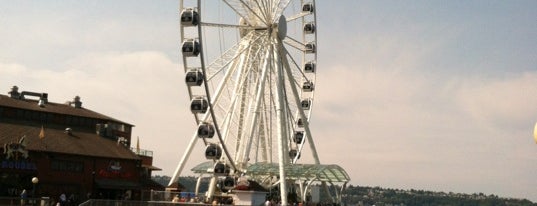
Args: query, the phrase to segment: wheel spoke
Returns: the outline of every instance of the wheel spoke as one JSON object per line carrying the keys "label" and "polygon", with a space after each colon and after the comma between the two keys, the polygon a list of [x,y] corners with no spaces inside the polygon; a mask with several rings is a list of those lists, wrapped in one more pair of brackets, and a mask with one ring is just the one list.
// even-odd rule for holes
{"label": "wheel spoke", "polygon": [[276,23],[278,17],[283,14],[283,12],[287,7],[291,1],[292,0],[281,0],[277,2],[276,5],[274,5],[276,8],[274,12],[273,11],[272,19],[275,20],[271,23]]}
{"label": "wheel spoke", "polygon": [[[315,145],[311,136],[311,133],[308,122],[305,125],[306,136],[308,140],[313,157],[316,164],[320,164],[320,162],[316,149]],[[285,71],[290,82],[293,78],[292,73],[288,62],[286,58],[282,58],[283,62]],[[300,106],[300,101],[298,92],[296,88],[297,87],[291,87],[294,98],[295,103]],[[300,107],[298,107],[299,114],[301,118],[305,120],[306,116],[303,109]],[[281,52],[287,53],[285,49],[281,46]],[[296,162],[297,158],[295,158],[292,162]]]}
{"label": "wheel spoke", "polygon": [[[229,6],[240,16],[246,21],[247,21],[249,25],[256,25],[255,23],[255,19],[256,19],[260,22],[264,22],[263,20],[256,11],[253,10],[250,5],[242,0],[224,0],[225,3]],[[252,14],[256,17],[253,17],[249,14]],[[256,18],[254,19],[251,18]]]}
{"label": "wheel spoke", "polygon": [[[285,52],[287,55],[287,56],[292,62],[295,67],[296,69],[297,67],[296,71],[298,71],[299,75],[303,77],[302,78],[306,81],[310,81],[303,71],[299,69],[301,68],[298,64],[297,62],[291,54],[284,48]],[[295,82],[296,84],[300,86],[301,86],[296,80]],[[293,72],[293,76],[295,75]]]}
{"label": "wheel spoke", "polygon": [[216,75],[228,66],[232,62],[235,60],[250,48],[247,43],[251,41],[256,42],[263,36],[261,35],[255,35],[255,32],[249,32],[248,36],[244,37],[242,41],[237,43],[229,49],[222,54],[219,58],[215,60],[206,67],[209,74],[208,81],[211,81],[215,75]]}
{"label": "wheel spoke", "polygon": [[203,26],[209,27],[226,28],[231,28],[248,29],[253,29],[253,27],[246,25],[241,25],[225,24],[217,23],[201,22],[200,25]]}
{"label": "wheel spoke", "polygon": [[310,13],[300,12],[302,13],[299,13],[287,18],[287,20],[286,18],[287,22],[290,22],[305,16],[310,15]]}
{"label": "wheel spoke", "polygon": [[287,36],[283,41],[288,45],[302,51],[305,51],[305,44],[302,43],[295,39],[291,37]]}

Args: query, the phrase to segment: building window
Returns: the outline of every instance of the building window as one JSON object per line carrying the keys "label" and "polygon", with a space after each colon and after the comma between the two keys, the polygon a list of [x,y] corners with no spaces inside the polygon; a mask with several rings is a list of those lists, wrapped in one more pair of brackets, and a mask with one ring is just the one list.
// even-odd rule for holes
{"label": "building window", "polygon": [[54,117],[55,116],[51,113],[47,113],[47,117],[45,118],[47,118],[47,122],[52,123],[56,123]]}
{"label": "building window", "polygon": [[24,111],[20,109],[18,109],[17,112],[17,118],[22,119],[24,118]]}
{"label": "building window", "polygon": [[32,120],[39,120],[40,116],[39,112],[35,112],[35,111],[31,113],[32,115]]}
{"label": "building window", "polygon": [[43,123],[44,122],[47,120],[47,114],[42,112],[40,114],[40,119]]}
{"label": "building window", "polygon": [[52,160],[51,163],[51,169],[56,171],[71,172],[83,172],[84,170],[84,166],[83,162],[74,161],[58,160]]}

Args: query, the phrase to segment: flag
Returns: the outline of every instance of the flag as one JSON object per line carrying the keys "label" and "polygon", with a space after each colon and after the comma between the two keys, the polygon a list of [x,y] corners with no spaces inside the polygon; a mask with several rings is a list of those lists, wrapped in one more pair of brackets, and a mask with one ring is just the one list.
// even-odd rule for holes
{"label": "flag", "polygon": [[44,128],[42,125],[39,135],[40,140],[41,139],[44,139],[45,135]]}
{"label": "flag", "polygon": [[139,137],[137,137],[136,152],[136,154],[140,154],[140,148],[139,141]]}
{"label": "flag", "polygon": [[537,123],[535,124],[534,133],[534,139],[537,144]]}

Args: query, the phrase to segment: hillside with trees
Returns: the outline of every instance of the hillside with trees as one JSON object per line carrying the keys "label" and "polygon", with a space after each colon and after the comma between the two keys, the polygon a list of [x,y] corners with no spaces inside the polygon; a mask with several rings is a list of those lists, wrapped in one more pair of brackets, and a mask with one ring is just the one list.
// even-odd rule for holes
{"label": "hillside with trees", "polygon": [[[487,195],[482,193],[467,194],[448,192],[437,192],[411,189],[407,190],[385,188],[364,186],[357,186],[349,185],[345,191],[342,198],[343,205],[382,206],[408,206],[412,205],[435,206],[451,206],[455,205],[460,206],[537,206],[537,204],[526,199],[506,198],[491,194]],[[194,191],[197,182],[197,178],[192,176],[180,177],[180,182],[186,189],[186,191]],[[171,178],[168,176],[154,176],[152,179],[163,185],[167,185]],[[207,191],[208,178],[204,178],[199,192]],[[329,199],[322,196],[321,199]]]}
{"label": "hillside with trees", "polygon": [[527,206],[537,206],[537,203],[533,203],[527,199],[505,198],[499,197],[496,195],[486,195],[482,193],[467,194],[448,192],[437,192],[411,189],[411,190],[390,189],[377,187],[357,186],[350,185],[345,191],[342,201],[348,205],[374,205],[378,206],[385,205],[412,205],[449,206],[453,205],[468,206],[502,206],[506,205]]}

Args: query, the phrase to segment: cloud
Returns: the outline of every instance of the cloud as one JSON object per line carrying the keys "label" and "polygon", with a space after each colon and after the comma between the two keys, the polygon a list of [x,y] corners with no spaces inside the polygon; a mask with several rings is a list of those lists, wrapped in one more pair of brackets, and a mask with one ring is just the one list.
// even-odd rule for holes
{"label": "cloud", "polygon": [[464,81],[457,95],[458,103],[472,116],[474,120],[480,123],[485,127],[496,130],[514,129],[518,130],[522,126],[533,124],[537,116],[537,96],[533,95],[537,92],[537,85],[534,84],[537,80],[537,72],[527,72],[522,74],[511,77],[507,77],[500,79],[475,79]]}
{"label": "cloud", "polygon": [[[529,72],[521,75],[494,79],[455,76],[447,78],[420,74],[413,71],[378,69],[357,69],[343,66],[333,66],[321,73],[318,79],[312,124],[313,132],[321,158],[321,162],[341,164],[351,175],[354,183],[370,185],[380,185],[401,188],[427,188],[435,190],[498,193],[498,191],[509,193],[521,187],[530,188],[522,185],[532,176],[527,172],[537,170],[535,167],[523,166],[536,160],[531,153],[532,141],[531,132],[535,119],[537,98],[532,97],[537,89],[535,72]],[[510,168],[522,168],[526,168],[525,172],[512,172]],[[517,187],[511,182],[521,182]]]}
{"label": "cloud", "polygon": [[0,61],[0,68],[2,68],[2,73],[7,76],[14,75],[20,75],[24,73],[28,69],[24,66],[19,64],[13,63],[1,63]]}

